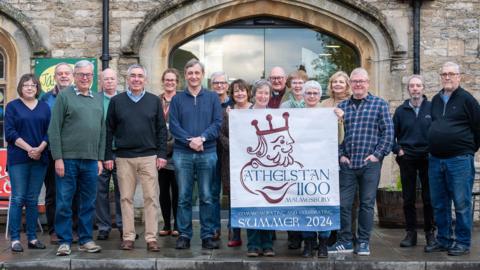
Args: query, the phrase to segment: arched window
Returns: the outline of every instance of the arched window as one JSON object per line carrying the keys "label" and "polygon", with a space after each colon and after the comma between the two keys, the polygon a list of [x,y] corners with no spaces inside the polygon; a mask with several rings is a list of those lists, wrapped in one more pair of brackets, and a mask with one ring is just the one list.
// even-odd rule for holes
{"label": "arched window", "polygon": [[287,74],[298,69],[304,69],[311,78],[320,82],[325,93],[327,83],[330,76],[338,70],[349,72],[360,64],[360,56],[355,47],[331,34],[293,22],[270,17],[248,19],[210,29],[178,46],[171,51],[169,59],[169,65],[182,71],[186,62],[194,57],[205,64],[206,81],[212,72],[225,71],[229,76],[231,80],[241,78],[251,82],[257,79],[268,77],[268,72],[275,66],[281,66],[286,70]]}

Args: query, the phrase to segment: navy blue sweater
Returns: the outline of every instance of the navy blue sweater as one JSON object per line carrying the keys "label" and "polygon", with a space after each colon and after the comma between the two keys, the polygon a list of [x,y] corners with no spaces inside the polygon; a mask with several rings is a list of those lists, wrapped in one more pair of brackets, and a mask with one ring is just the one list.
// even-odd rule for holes
{"label": "navy blue sweater", "polygon": [[[5,138],[8,143],[7,152],[7,164],[10,165],[19,164],[34,161],[28,155],[26,151],[15,145],[15,141],[19,138],[21,138],[32,147],[38,147],[43,141],[48,142],[47,132],[50,120],[50,109],[47,103],[39,100],[36,107],[31,111],[20,99],[15,99],[7,104],[5,114]],[[43,151],[42,154],[41,159],[44,163],[48,163],[47,151]]]}
{"label": "navy blue sweater", "polygon": [[428,154],[428,132],[432,119],[430,114],[431,108],[431,104],[424,95],[424,99],[421,105],[417,116],[413,108],[409,104],[410,100],[406,100],[403,104],[398,107],[395,112],[393,118],[395,137],[393,151],[396,155],[401,148],[404,152],[406,158],[426,158]]}
{"label": "navy blue sweater", "polygon": [[216,140],[219,136],[219,132],[222,122],[222,109],[218,95],[212,91],[202,88],[196,97],[190,94],[188,90],[177,93],[172,99],[169,112],[169,125],[170,131],[175,139],[174,150],[186,153],[195,153],[197,152],[189,147],[189,138],[201,136],[207,138],[203,144],[204,152],[216,152]]}

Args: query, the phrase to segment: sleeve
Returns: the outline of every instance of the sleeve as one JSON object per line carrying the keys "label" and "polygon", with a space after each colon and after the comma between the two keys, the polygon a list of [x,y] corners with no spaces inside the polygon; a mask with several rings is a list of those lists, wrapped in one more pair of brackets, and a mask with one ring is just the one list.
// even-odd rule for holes
{"label": "sleeve", "polygon": [[111,98],[107,111],[107,114],[105,122],[106,131],[105,150],[105,154],[104,159],[107,160],[113,160],[113,152],[112,148],[113,144],[113,136],[115,133],[116,128],[115,109],[115,98]]}
{"label": "sleeve", "polygon": [[9,144],[14,145],[16,140],[21,137],[20,136],[18,132],[17,133],[16,120],[17,112],[16,112],[14,104],[10,103],[6,105],[4,121],[5,121],[5,139]]}
{"label": "sleeve", "polygon": [[470,96],[467,108],[469,117],[469,121],[474,137],[475,149],[475,153],[480,147],[480,106],[478,102],[475,98],[471,97]]}
{"label": "sleeve", "polygon": [[100,122],[101,126],[100,135],[99,147],[98,154],[98,160],[101,161],[105,160],[106,144],[106,125],[105,120],[103,115],[104,115],[103,111],[104,109],[103,104],[103,100],[101,104],[100,102],[100,105],[102,109],[102,113],[100,117]]}
{"label": "sleeve", "polygon": [[52,115],[49,126],[48,131],[48,135],[50,142],[50,147],[52,155],[53,160],[63,159],[62,151],[61,134],[61,129],[63,125],[65,119],[66,107],[65,109],[66,103],[64,99],[64,95],[61,94],[57,95],[56,101],[52,109]]}
{"label": "sleeve", "polygon": [[373,155],[379,159],[381,159],[385,156],[389,154],[392,148],[393,142],[393,123],[389,112],[389,108],[386,102],[382,100],[380,108],[379,117],[378,122],[379,120],[379,141],[375,148]]}
{"label": "sleeve", "polygon": [[399,144],[397,142],[398,136],[400,132],[400,123],[398,117],[398,109],[397,109],[394,114],[393,119],[394,133],[394,137],[392,151],[394,154],[398,154],[398,153],[401,148]]}
{"label": "sleeve", "polygon": [[206,141],[212,140],[216,140],[218,138],[220,129],[222,124],[223,112],[218,95],[214,94],[212,97],[213,104],[212,105],[212,120],[210,124],[207,128],[201,135],[201,136],[206,138]]}
{"label": "sleeve", "polygon": [[225,151],[229,151],[229,119],[228,121],[229,114],[225,111],[222,125],[219,138],[220,142],[220,143]]}
{"label": "sleeve", "polygon": [[165,121],[162,106],[162,102],[161,104],[160,99],[157,98],[156,102],[157,104],[156,133],[157,139],[156,137],[157,143],[157,158],[167,159],[167,147],[168,133]]}
{"label": "sleeve", "polygon": [[180,120],[180,109],[181,105],[178,103],[180,102],[176,94],[172,99],[169,110],[169,125],[170,131],[175,140],[181,143],[181,144],[188,145],[189,143],[188,138],[192,137],[188,132],[181,127]]}
{"label": "sleeve", "polygon": [[44,125],[44,129],[42,130],[42,134],[44,134],[43,139],[41,139],[47,143],[49,143],[48,134],[48,127],[50,122],[51,116],[51,111],[47,103],[45,103],[45,109],[46,119],[48,120],[44,121],[47,123]]}
{"label": "sleeve", "polygon": [[[339,144],[338,153],[339,157],[344,156],[348,157],[346,152],[345,145],[345,136],[346,134],[345,123],[343,120],[341,124],[342,126],[342,135],[343,137],[341,141],[339,136]],[[346,108],[342,106],[342,103],[337,106],[337,107],[341,109],[347,114],[347,112]],[[339,127],[339,132],[340,130],[340,126]],[[344,114],[344,118],[345,120],[345,116]],[[339,135],[340,137],[340,132]],[[338,124],[340,125],[340,123]]]}

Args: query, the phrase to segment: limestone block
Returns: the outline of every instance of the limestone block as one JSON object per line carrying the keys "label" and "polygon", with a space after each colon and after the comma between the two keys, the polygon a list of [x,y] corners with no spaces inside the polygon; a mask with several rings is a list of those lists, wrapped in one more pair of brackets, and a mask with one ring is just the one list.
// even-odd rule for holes
{"label": "limestone block", "polygon": [[465,51],[465,44],[463,40],[455,39],[451,39],[449,40],[448,41],[448,56],[460,56],[464,55]]}

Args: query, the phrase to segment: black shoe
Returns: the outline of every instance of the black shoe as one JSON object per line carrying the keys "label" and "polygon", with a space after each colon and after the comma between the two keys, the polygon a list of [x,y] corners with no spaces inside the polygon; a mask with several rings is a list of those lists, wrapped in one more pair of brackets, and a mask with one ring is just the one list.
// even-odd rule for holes
{"label": "black shoe", "polygon": [[207,249],[218,249],[219,247],[219,246],[218,242],[213,239],[214,238],[209,237],[208,238],[202,239],[202,248]]}
{"label": "black shoe", "polygon": [[319,239],[318,252],[317,258],[327,258],[328,256],[328,247],[327,242],[328,244],[328,239]]}
{"label": "black shoe", "polygon": [[455,244],[454,246],[448,249],[448,253],[446,253],[450,256],[460,256],[469,254],[469,249],[465,247]]}
{"label": "black shoe", "polygon": [[309,257],[313,257],[313,246],[315,239],[304,239],[304,248],[302,253],[302,257],[309,258]]}
{"label": "black shoe", "polygon": [[431,245],[427,246],[424,247],[424,250],[426,253],[439,252],[447,251],[447,248],[442,245],[436,241],[434,241]]}
{"label": "black shoe", "polygon": [[405,238],[400,242],[400,247],[412,247],[416,245],[417,243],[417,232],[415,231],[407,231]]}
{"label": "black shoe", "polygon": [[120,235],[120,239],[123,240],[123,229],[121,228],[118,229]]}
{"label": "black shoe", "polygon": [[20,242],[17,242],[12,245],[11,246],[11,251],[16,252],[22,252],[24,251],[22,246]]}
{"label": "black shoe", "polygon": [[425,233],[426,245],[429,246],[433,245],[435,242],[435,235],[434,231],[430,231]]}
{"label": "black shoe", "polygon": [[99,231],[97,236],[97,240],[108,240],[109,236],[109,232],[107,231]]}
{"label": "black shoe", "polygon": [[33,242],[28,242],[28,248],[31,249],[44,249],[47,247],[44,244],[37,239],[38,240],[31,241]]}
{"label": "black shoe", "polygon": [[190,239],[189,239],[185,237],[181,236],[177,239],[176,244],[176,249],[189,249],[190,247]]}

